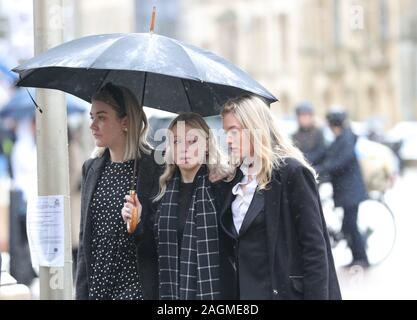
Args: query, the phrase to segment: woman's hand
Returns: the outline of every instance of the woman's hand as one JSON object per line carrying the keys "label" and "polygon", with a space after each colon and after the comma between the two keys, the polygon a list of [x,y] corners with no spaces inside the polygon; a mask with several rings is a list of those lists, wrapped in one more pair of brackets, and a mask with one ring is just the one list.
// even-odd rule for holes
{"label": "woman's hand", "polygon": [[131,212],[132,213],[132,208],[137,208],[138,219],[138,223],[140,222],[141,218],[142,206],[138,198],[136,193],[133,197],[130,195],[126,195],[125,198],[126,201],[123,208],[122,209],[122,216],[123,220],[125,223],[129,223],[132,218]]}

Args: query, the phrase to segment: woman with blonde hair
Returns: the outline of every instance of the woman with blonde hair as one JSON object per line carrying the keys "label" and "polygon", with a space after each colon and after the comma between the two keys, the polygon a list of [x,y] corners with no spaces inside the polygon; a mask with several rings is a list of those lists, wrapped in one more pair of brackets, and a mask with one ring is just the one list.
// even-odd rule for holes
{"label": "woman with blonde hair", "polygon": [[[155,299],[158,284],[156,278],[156,257],[152,255],[153,250],[144,246],[137,249],[133,236],[128,234],[120,214],[124,201],[124,197],[134,185],[138,192],[139,199],[144,200],[144,208],[143,212],[147,212],[147,200],[157,189],[157,178],[160,172],[152,157],[151,150],[146,142],[147,122],[146,116],[133,93],[127,88],[108,83],[92,96],[90,128],[97,147],[92,158],[83,163],[82,175],[80,239],[77,260],[76,299]],[[136,158],[136,170],[134,167]]]}
{"label": "woman with blonde hair", "polygon": [[[200,115],[193,113],[186,113],[178,116],[169,124],[165,156],[166,167],[159,180],[159,192],[155,198],[154,218],[151,224],[140,221],[138,227],[143,233],[150,232],[154,234],[159,264],[159,299],[180,300],[212,300],[221,298],[220,287],[220,261],[217,213],[212,185],[209,176],[225,176],[229,173],[227,167],[222,161],[222,156],[217,146],[216,141],[204,119]],[[140,214],[141,204],[138,200],[128,196],[122,212],[123,217],[126,222],[130,222],[132,209],[136,207]]]}
{"label": "woman with blonde hair", "polygon": [[233,181],[223,185],[223,205],[219,213],[219,222],[226,237],[227,255],[231,266],[228,270],[229,287],[233,289],[229,297],[237,299],[341,299],[340,292],[316,183],[316,175],[314,170],[304,159],[301,152],[291,144],[288,138],[281,134],[270,110],[263,100],[254,96],[243,96],[227,102],[222,112],[223,126],[227,136],[227,142],[231,156],[238,161],[240,166]]}

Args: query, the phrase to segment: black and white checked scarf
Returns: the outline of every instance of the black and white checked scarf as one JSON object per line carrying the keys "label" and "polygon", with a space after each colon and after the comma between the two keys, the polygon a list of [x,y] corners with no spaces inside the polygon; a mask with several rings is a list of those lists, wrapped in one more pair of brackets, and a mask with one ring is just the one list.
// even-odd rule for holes
{"label": "black and white checked scarf", "polygon": [[188,215],[186,220],[180,254],[178,254],[177,226],[178,218],[177,212],[179,195],[180,175],[178,171],[169,183],[165,194],[160,203],[155,224],[159,259],[160,299],[177,300],[209,300],[220,299],[218,230],[217,229],[217,216],[206,167],[204,166],[197,173],[194,191]]}

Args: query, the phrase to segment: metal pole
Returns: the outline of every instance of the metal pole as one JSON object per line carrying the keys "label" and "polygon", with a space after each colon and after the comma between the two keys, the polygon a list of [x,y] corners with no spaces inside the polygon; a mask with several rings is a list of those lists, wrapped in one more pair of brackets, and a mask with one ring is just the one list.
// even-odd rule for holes
{"label": "metal pole", "polygon": [[[37,165],[38,175],[38,192],[39,196],[58,195],[64,195],[64,240],[65,244],[64,253],[64,267],[40,267],[40,299],[45,300],[72,299],[72,265],[71,242],[71,221],[69,201],[69,172],[67,122],[67,112],[64,93],[53,90],[39,90],[37,92],[37,103],[42,109],[44,113],[36,112]],[[63,42],[63,0],[34,0],[34,21],[35,55]]]}

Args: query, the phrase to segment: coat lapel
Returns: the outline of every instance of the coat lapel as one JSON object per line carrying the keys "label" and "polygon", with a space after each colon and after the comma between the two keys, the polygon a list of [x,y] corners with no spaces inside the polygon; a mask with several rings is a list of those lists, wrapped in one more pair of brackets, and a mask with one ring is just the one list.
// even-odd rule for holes
{"label": "coat lapel", "polygon": [[233,238],[237,238],[237,232],[234,226],[232,217],[231,208],[231,204],[234,198],[232,191],[233,186],[241,180],[244,174],[238,169],[235,177],[232,182],[229,183],[227,188],[225,188],[225,192],[224,197],[221,203],[222,204],[220,209],[219,218],[220,224],[222,228],[229,236]]}
{"label": "coat lapel", "polygon": [[263,191],[256,191],[251,202],[247,212],[242,223],[239,233],[239,236],[243,235],[248,229],[252,223],[258,215],[264,208],[265,204],[265,200],[264,193]]}
{"label": "coat lapel", "polygon": [[85,193],[86,197],[85,206],[87,206],[83,209],[86,214],[86,222],[84,228],[84,235],[85,251],[87,266],[91,266],[91,249],[92,225],[91,208],[90,206],[95,189],[103,168],[109,158],[109,153],[107,149],[102,157],[95,160],[92,164],[90,169],[87,173],[86,181],[84,186],[87,186]]}
{"label": "coat lapel", "polygon": [[220,212],[220,223],[222,228],[231,238],[235,239],[238,235],[234,226],[231,211],[231,204],[233,200],[234,197],[231,189],[230,189],[225,196],[224,200],[223,201],[223,205]]}

